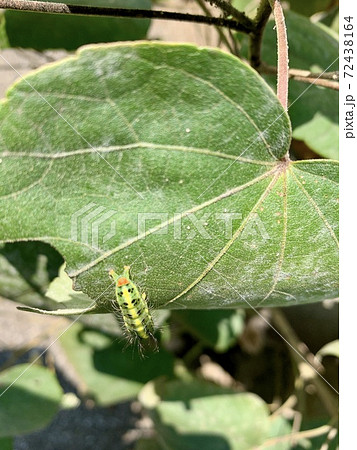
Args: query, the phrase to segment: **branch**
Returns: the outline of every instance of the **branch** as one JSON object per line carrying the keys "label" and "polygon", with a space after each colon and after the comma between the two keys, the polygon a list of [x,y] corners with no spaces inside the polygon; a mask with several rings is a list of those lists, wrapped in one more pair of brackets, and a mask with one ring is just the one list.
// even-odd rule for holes
{"label": "branch", "polygon": [[252,20],[245,15],[245,13],[239,11],[234,7],[232,5],[229,1],[225,0],[204,0],[206,1],[220,9],[222,11],[223,11],[226,16],[231,16],[248,30],[249,29],[248,33],[252,31],[254,28],[254,24]]}
{"label": "branch", "polygon": [[[295,69],[289,69],[289,78],[306,83],[314,84],[336,90],[339,90],[339,77],[338,72],[324,73],[316,74],[318,73],[312,73],[308,71],[301,70]],[[326,74],[332,78],[325,77]]]}
{"label": "branch", "polygon": [[[231,45],[221,28],[217,26],[215,26],[217,32],[220,38],[221,42],[223,42],[227,47],[232,54],[234,54],[234,50]],[[213,16],[207,7],[204,0],[196,0],[197,3],[208,18]]]}
{"label": "branch", "polygon": [[297,76],[298,75],[289,75],[289,78],[306,83],[317,85],[339,91],[339,83],[328,80],[313,78]]}
{"label": "branch", "polygon": [[254,22],[255,31],[251,34],[250,41],[250,62],[252,67],[256,69],[261,65],[261,50],[263,34],[265,26],[268,20],[271,13],[271,7],[268,0],[262,0],[258,8]]}
{"label": "branch", "polygon": [[20,0],[0,0],[0,9],[5,9],[57,14],[96,16],[123,17],[142,18],[182,21],[200,23],[222,27],[226,27],[238,31],[245,33],[249,33],[253,30],[250,24],[250,20],[243,15],[247,20],[240,21],[218,17],[208,17],[201,15],[197,15],[162,11],[139,9],[113,8],[107,8],[92,6],[69,5],[65,3],[60,3]]}
{"label": "branch", "polygon": [[282,442],[286,442],[287,441],[292,444],[291,440],[292,441],[296,442],[300,440],[309,438],[309,439],[329,433],[334,428],[328,425],[324,425],[317,428],[296,432],[291,433],[269,439],[260,445],[259,448],[260,449],[267,447],[273,448],[278,444]]}
{"label": "branch", "polygon": [[[298,81],[310,84],[312,84],[336,90],[339,90],[339,75],[338,71],[317,73],[311,72],[306,70],[296,69],[289,69],[289,78]],[[273,66],[267,65],[263,63],[257,69],[259,73],[272,74],[277,74],[277,68]]]}
{"label": "branch", "polygon": [[[273,320],[279,332],[289,344],[290,349],[297,349],[305,360],[310,364],[310,366],[302,360],[300,355],[294,351],[291,350],[291,354],[300,373],[300,377],[305,383],[310,382],[315,386],[316,391],[329,414],[333,417],[337,414],[337,403],[336,399],[327,386],[326,380],[322,379],[319,375],[323,366],[309,350],[305,344],[301,342],[282,312],[275,308],[272,312]],[[331,385],[328,386],[335,390]]]}

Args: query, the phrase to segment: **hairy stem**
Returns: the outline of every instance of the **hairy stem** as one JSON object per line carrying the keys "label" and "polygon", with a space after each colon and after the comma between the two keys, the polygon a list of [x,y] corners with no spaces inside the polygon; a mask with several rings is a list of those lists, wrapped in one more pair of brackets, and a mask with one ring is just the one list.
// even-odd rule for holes
{"label": "hairy stem", "polygon": [[288,82],[289,78],[288,55],[288,44],[286,28],[284,15],[280,0],[270,0],[272,4],[272,7],[276,25],[277,37],[278,60],[277,63],[278,70],[277,71],[277,96],[284,109],[287,110],[288,108]]}

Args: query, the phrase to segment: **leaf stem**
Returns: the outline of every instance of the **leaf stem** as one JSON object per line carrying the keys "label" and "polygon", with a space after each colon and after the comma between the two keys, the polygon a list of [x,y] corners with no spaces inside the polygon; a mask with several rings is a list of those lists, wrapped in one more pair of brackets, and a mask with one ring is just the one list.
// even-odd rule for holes
{"label": "leaf stem", "polygon": [[70,5],[61,3],[21,0],[0,0],[0,9],[5,9],[57,14],[97,16],[122,17],[143,18],[182,21],[200,23],[224,27],[245,33],[251,33],[253,26],[251,22],[243,13],[238,14],[241,20],[234,16],[234,20],[220,17],[209,17],[202,15],[198,15],[163,11],[139,9],[113,8],[107,8],[94,6]]}
{"label": "leaf stem", "polygon": [[277,47],[278,51],[277,72],[277,96],[283,107],[286,111],[288,108],[288,88],[289,72],[288,61],[289,63],[288,54],[288,45],[287,34],[283,9],[279,0],[268,0],[271,2],[276,25],[277,35]]}

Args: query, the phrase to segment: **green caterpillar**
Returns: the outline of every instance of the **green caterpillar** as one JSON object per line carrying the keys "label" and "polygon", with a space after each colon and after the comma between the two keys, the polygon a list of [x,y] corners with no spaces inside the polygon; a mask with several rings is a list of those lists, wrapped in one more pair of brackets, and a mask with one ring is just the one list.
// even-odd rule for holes
{"label": "green caterpillar", "polygon": [[130,337],[134,340],[139,337],[139,342],[143,342],[151,339],[156,343],[154,336],[154,323],[146,301],[146,293],[141,294],[138,288],[130,279],[129,270],[130,272],[130,266],[124,266],[124,271],[122,275],[118,275],[114,270],[110,270],[109,274],[116,284],[115,291],[117,303],[126,329]]}

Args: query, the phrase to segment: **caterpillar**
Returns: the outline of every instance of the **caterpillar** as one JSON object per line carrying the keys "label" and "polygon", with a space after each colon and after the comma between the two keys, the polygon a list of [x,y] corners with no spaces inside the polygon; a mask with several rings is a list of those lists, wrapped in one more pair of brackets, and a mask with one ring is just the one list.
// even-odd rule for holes
{"label": "caterpillar", "polygon": [[115,283],[116,301],[125,327],[132,341],[139,337],[139,343],[153,341],[156,348],[156,340],[154,337],[154,323],[146,301],[146,293],[141,294],[138,288],[130,279],[130,266],[124,266],[124,272],[119,276],[114,270],[110,270],[109,274]]}

